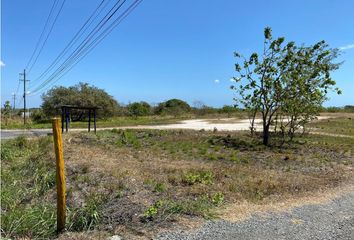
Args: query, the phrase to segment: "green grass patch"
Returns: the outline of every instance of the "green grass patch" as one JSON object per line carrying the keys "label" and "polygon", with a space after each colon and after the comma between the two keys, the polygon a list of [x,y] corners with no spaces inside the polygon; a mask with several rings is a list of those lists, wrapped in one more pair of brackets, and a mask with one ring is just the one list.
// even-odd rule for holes
{"label": "green grass patch", "polygon": [[187,173],[184,174],[182,178],[182,182],[189,185],[192,185],[200,183],[201,184],[209,185],[213,183],[214,179],[213,173],[209,171],[198,170],[196,171],[191,171]]}
{"label": "green grass patch", "polygon": [[[56,194],[55,187],[55,161],[50,153],[53,149],[52,141],[50,137],[46,137],[35,140],[28,140],[24,137],[18,137],[17,139],[5,141],[1,145],[1,157],[2,161],[1,176],[1,205],[2,213],[1,220],[2,236],[9,238],[35,238],[46,239],[51,238],[55,235],[56,227],[56,202],[55,198]],[[67,220],[67,231],[79,231],[93,229],[93,227],[99,223],[100,217],[100,211],[102,206],[106,200],[107,195],[94,193],[89,193],[85,198],[85,203],[83,207],[68,207]]]}
{"label": "green grass patch", "polygon": [[341,118],[331,118],[313,122],[308,125],[308,127],[312,128],[314,132],[322,132],[334,134],[346,135],[350,136],[354,136],[354,118],[350,117],[345,118],[343,117]]}
{"label": "green grass patch", "polygon": [[151,187],[154,192],[164,192],[166,189],[166,184],[162,182],[157,181],[149,179],[144,181],[144,184],[149,186],[150,187]]}
{"label": "green grass patch", "polygon": [[207,219],[215,218],[214,208],[221,205],[224,199],[223,193],[218,193],[210,197],[207,195],[203,195],[193,199],[177,200],[163,199],[157,201],[146,209],[143,216],[143,220],[148,221],[164,221],[174,217],[180,214],[195,216],[201,216]]}

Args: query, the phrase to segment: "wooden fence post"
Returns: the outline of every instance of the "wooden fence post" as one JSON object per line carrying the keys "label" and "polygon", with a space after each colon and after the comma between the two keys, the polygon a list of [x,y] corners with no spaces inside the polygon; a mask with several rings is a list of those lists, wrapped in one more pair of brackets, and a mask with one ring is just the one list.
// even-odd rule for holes
{"label": "wooden fence post", "polygon": [[60,127],[60,118],[53,118],[52,123],[54,143],[54,147],[56,158],[56,175],[57,197],[57,232],[61,232],[65,229],[66,213],[66,188],[64,168],[63,146],[62,135]]}

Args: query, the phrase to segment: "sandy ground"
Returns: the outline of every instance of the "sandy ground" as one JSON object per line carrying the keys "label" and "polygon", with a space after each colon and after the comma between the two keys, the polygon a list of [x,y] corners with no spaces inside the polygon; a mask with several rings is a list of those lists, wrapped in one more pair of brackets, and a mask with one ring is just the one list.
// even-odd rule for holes
{"label": "sandy ground", "polygon": [[[147,129],[158,129],[162,130],[167,129],[184,129],[199,130],[203,129],[208,131],[216,129],[222,131],[234,131],[249,130],[250,124],[249,120],[247,119],[220,119],[218,120],[220,123],[214,123],[215,119],[194,119],[192,120],[185,120],[180,122],[180,123],[175,124],[161,125],[149,126],[145,126],[125,127],[128,128],[134,128],[138,129],[142,128]],[[256,122],[258,125],[261,121],[262,120],[258,119],[257,118]],[[221,123],[223,121],[227,121],[227,123]]]}
{"label": "sandy ground", "polygon": [[[125,129],[161,129],[159,130],[178,129],[203,130],[210,131],[216,129],[219,131],[238,131],[249,130],[250,126],[250,122],[248,119],[226,118],[224,119],[199,119],[185,120],[180,122],[176,124],[154,125],[143,125],[131,126],[117,127],[101,128],[97,128],[97,130]],[[32,129],[28,130],[1,130],[1,139],[7,139],[14,138],[20,135],[33,136],[42,136],[51,133],[52,129]],[[255,126],[257,130],[262,129],[261,123],[261,119],[256,119],[255,121],[256,125]],[[77,128],[75,129],[70,129],[69,132],[86,131],[88,130],[85,128]],[[335,116],[319,116],[318,119],[319,120],[327,119]]]}

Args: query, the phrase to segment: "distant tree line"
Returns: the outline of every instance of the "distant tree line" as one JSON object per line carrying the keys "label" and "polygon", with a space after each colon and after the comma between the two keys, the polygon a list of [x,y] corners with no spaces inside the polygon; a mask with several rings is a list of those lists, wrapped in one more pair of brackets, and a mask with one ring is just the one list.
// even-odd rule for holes
{"label": "distant tree line", "polygon": [[[194,106],[191,106],[186,102],[182,100],[173,98],[157,104],[153,105],[143,101],[130,103],[126,105],[120,104],[110,95],[104,90],[90,85],[86,83],[80,83],[70,87],[54,87],[42,95],[42,104],[40,108],[32,109],[31,113],[31,117],[34,122],[40,123],[49,121],[51,117],[60,115],[60,106],[65,105],[70,105],[86,107],[99,107],[98,114],[98,118],[107,118],[117,116],[130,116],[135,118],[154,115],[179,117],[180,115],[191,114],[201,116],[213,114],[225,114],[228,116],[243,110],[238,109],[233,106],[228,106],[226,105],[220,108],[216,108],[208,106],[199,101],[195,102]],[[79,111],[74,112],[72,113],[78,115]]]}
{"label": "distant tree line", "polygon": [[332,113],[339,112],[343,112],[354,113],[354,105],[346,105],[343,107],[337,107],[333,106],[327,107],[322,107],[321,112],[334,112]]}
{"label": "distant tree line", "polygon": [[[42,95],[42,104],[40,108],[32,108],[28,110],[31,114],[31,118],[34,122],[39,123],[48,122],[51,117],[60,115],[60,105],[90,106],[96,106],[101,107],[98,113],[99,118],[106,118],[118,116],[128,116],[136,118],[140,117],[157,115],[164,116],[170,115],[176,117],[183,115],[190,114],[198,116],[214,115],[222,114],[227,117],[231,117],[240,112],[247,112],[247,109],[242,109],[232,105],[225,105],[219,108],[208,106],[200,101],[193,102],[192,106],[180,99],[170,99],[157,104],[150,104],[144,101],[130,103],[126,105],[120,104],[104,90],[84,83],[80,83],[70,87],[54,87]],[[12,109],[10,102],[8,100],[1,109],[2,117],[5,124],[11,116],[22,116],[22,109]],[[354,105],[348,105],[343,107],[322,107],[321,112],[354,112]]]}

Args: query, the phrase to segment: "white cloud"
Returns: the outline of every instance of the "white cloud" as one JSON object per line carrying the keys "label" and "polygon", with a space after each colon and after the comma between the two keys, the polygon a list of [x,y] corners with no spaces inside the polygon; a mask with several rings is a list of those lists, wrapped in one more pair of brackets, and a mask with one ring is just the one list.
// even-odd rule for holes
{"label": "white cloud", "polygon": [[234,78],[230,78],[230,82],[235,82]]}
{"label": "white cloud", "polygon": [[342,50],[346,50],[354,48],[354,44],[349,44],[344,46],[343,46],[338,49]]}
{"label": "white cloud", "polygon": [[221,82],[217,79],[213,81],[217,84],[218,84]]}
{"label": "white cloud", "polygon": [[5,65],[3,61],[1,59],[0,61],[0,67],[4,67]]}

